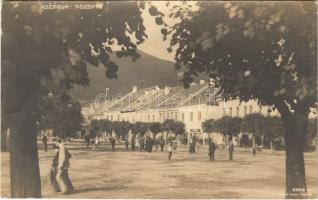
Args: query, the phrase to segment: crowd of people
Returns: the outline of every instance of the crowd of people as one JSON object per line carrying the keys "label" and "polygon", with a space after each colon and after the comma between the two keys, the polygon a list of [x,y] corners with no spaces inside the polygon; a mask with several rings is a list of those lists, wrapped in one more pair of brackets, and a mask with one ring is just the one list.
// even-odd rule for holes
{"label": "crowd of people", "polygon": [[[139,136],[135,134],[129,138],[127,137],[123,138],[126,151],[129,150],[129,143],[132,151],[137,151],[135,150],[150,152],[148,153],[152,153],[154,146],[157,152],[160,146],[160,151],[164,151],[164,147],[166,144],[166,149],[168,153],[168,160],[171,160],[172,152],[177,149],[177,141],[175,137],[170,137],[165,140],[162,136],[155,138],[147,136]],[[109,140],[111,145],[112,151],[115,151],[116,142],[120,139],[113,135],[107,137],[103,137],[100,135],[96,135],[93,139],[88,135],[84,135],[84,139],[87,148],[92,148],[92,150],[96,150],[99,145],[103,143],[105,144]],[[204,143],[202,139],[198,139],[194,136],[189,139],[186,136],[180,139],[181,144],[189,144],[189,153],[196,153],[203,144]],[[214,154],[217,147],[212,138],[210,138],[205,142],[208,146],[208,155],[210,160],[213,161],[215,158]],[[229,151],[229,160],[233,160],[234,144],[232,141],[229,141],[228,149]]]}
{"label": "crowd of people", "polygon": [[[53,144],[53,149],[56,151],[53,157],[50,175],[51,184],[55,192],[61,192],[62,194],[66,194],[72,192],[74,188],[69,176],[68,171],[70,167],[70,162],[71,154],[65,146],[64,142],[58,137]],[[124,138],[125,149],[129,151],[129,141],[131,145],[131,151],[145,151],[151,153],[154,146],[157,152],[159,150],[164,151],[164,146],[166,146],[166,150],[168,154],[168,160],[170,161],[172,158],[173,152],[177,150],[177,145],[178,143],[175,137],[170,137],[164,141],[163,137],[159,137],[155,139],[150,137],[137,137],[134,135],[130,138],[130,142],[127,138]],[[108,139],[111,145],[112,151],[115,151],[115,147],[117,139],[115,136],[111,136],[105,139],[97,136],[91,139],[89,135],[85,135],[83,139],[86,144],[86,148],[92,148],[92,150],[96,150],[97,147]],[[181,141],[182,144],[189,144],[189,153],[194,153],[199,150],[199,146],[202,145],[199,140],[198,141],[195,137]],[[209,138],[207,142],[208,146],[208,156],[210,161],[215,161],[215,153],[217,146],[214,142],[212,138]],[[230,141],[228,146],[229,156],[229,160],[233,160],[234,144]],[[48,140],[46,135],[42,139],[45,152],[48,148]]]}

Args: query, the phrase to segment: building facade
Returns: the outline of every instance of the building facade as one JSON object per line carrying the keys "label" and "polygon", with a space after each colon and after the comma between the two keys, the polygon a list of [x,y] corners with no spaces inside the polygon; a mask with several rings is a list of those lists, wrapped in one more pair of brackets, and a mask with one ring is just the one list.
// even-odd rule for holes
{"label": "building facade", "polygon": [[[256,100],[251,100],[247,102],[241,102],[237,99],[225,101],[217,95],[218,91],[217,89],[201,80],[200,83],[194,83],[187,90],[183,87],[170,87],[160,88],[156,86],[152,87],[138,89],[135,85],[131,92],[122,96],[117,96],[103,102],[96,101],[84,109],[86,115],[90,115],[86,118],[89,122],[93,119],[107,119],[111,121],[127,121],[131,123],[142,122],[163,122],[167,119],[171,119],[183,122],[185,125],[186,133],[190,136],[195,134],[207,139],[208,134],[203,132],[202,127],[202,122],[209,119],[218,119],[224,116],[243,117],[248,114],[255,113],[260,113],[264,115],[279,116],[278,111],[273,111],[269,112],[269,107],[259,106]],[[221,136],[217,136],[217,134],[213,134],[217,141],[224,140]]]}

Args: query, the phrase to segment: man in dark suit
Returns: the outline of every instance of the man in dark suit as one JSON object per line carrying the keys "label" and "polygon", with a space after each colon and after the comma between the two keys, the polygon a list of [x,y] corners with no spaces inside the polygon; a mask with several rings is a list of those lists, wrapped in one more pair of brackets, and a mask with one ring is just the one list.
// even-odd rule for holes
{"label": "man in dark suit", "polygon": [[212,139],[209,139],[209,153],[210,161],[213,161],[214,159],[214,155],[216,147],[216,146]]}

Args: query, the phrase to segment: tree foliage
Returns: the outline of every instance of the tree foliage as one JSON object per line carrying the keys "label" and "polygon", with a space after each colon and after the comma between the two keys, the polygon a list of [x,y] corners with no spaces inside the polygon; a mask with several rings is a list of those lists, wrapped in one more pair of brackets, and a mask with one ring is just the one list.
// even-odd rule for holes
{"label": "tree foliage", "polygon": [[[266,116],[256,113],[252,114],[249,114],[242,118],[225,116],[225,117],[216,120],[210,119],[207,120],[202,123],[202,127],[205,132],[210,133],[215,132],[219,132],[228,135],[236,135],[240,133],[251,133],[258,136],[265,136],[271,139],[281,136],[283,136],[283,123],[281,118],[276,116]],[[312,121],[314,120],[309,120]]]}
{"label": "tree foliage", "polygon": [[216,132],[218,131],[216,125],[215,126],[216,121],[213,119],[209,119],[203,122],[202,123],[202,127],[204,132],[209,133]]}
{"label": "tree foliage", "polygon": [[184,123],[180,121],[176,121],[172,119],[168,119],[164,121],[162,125],[162,129],[165,131],[172,132],[176,134],[177,135],[181,135],[185,133],[185,125]]}
{"label": "tree foliage", "polygon": [[259,136],[263,134],[264,134],[265,130],[268,129],[266,122],[266,117],[261,114],[257,113],[252,113],[254,114],[249,114],[244,117],[242,121],[241,127],[241,131],[247,133],[245,132],[254,134],[252,135],[257,135]]}
{"label": "tree foliage", "polygon": [[157,122],[154,122],[149,125],[149,129],[152,133],[156,134],[162,131],[162,129],[161,125],[162,127],[161,123]]}
{"label": "tree foliage", "polygon": [[134,126],[134,128],[136,132],[137,133],[141,133],[139,134],[144,135],[149,128],[149,124],[147,123],[140,122],[136,122]]}
{"label": "tree foliage", "polygon": [[305,142],[308,117],[311,107],[317,107],[317,6],[312,2],[218,2],[204,1],[195,3],[196,9],[191,9],[193,3],[184,3],[180,6],[172,6],[170,17],[177,19],[177,23],[162,31],[165,40],[167,34],[171,36],[169,51],[176,47],[175,59],[177,68],[185,66],[185,72],[182,81],[187,88],[198,74],[204,73],[215,81],[215,86],[220,88],[220,93],[226,100],[237,98],[241,101],[256,99],[262,105],[266,105],[278,110],[282,118],[284,128],[286,147],[286,198],[304,198],[304,194],[299,191],[295,191],[294,188],[302,188],[306,191],[305,171],[303,149]]}
{"label": "tree foliage", "polygon": [[236,135],[240,133],[241,122],[241,118],[237,117],[233,117],[224,116],[216,123],[218,128],[220,131],[222,133],[226,135],[232,136]]}
{"label": "tree foliage", "polygon": [[[274,105],[276,101],[285,101],[295,109],[300,102],[306,102],[306,105],[313,106],[316,101],[317,87],[316,64],[317,46],[316,41],[317,21],[315,13],[305,9],[311,6],[316,7],[310,3],[280,3],[222,2],[198,2],[196,10],[182,8],[190,5],[175,7],[170,16],[181,20],[180,22],[172,26],[167,33],[173,37],[170,42],[172,47],[177,46],[175,58],[178,66],[183,65],[187,67],[183,82],[186,86],[191,82],[193,76],[203,72],[213,78],[216,86],[220,86],[223,95],[226,99],[237,97],[241,100],[258,99],[261,104]],[[178,12],[182,9],[182,14]]]}
{"label": "tree foliage", "polygon": [[123,138],[127,137],[128,133],[130,129],[130,123],[126,121],[119,121],[121,122],[116,121],[112,123],[112,126],[114,131],[118,136]]}
{"label": "tree foliage", "polygon": [[79,103],[70,97],[63,100],[59,97],[49,96],[42,99],[40,106],[40,110],[39,117],[38,121],[40,129],[52,129],[55,136],[59,136],[64,138],[68,136],[69,137],[74,137],[76,132],[81,130],[81,123],[83,122],[83,118],[81,114],[81,107]]}
{"label": "tree foliage", "polygon": [[[68,91],[76,84],[87,86],[89,82],[87,67],[91,65],[96,66],[102,65],[106,67],[105,74],[107,78],[117,78],[118,65],[110,59],[110,54],[114,53],[118,57],[129,57],[134,60],[138,58],[137,46],[147,38],[141,14],[145,7],[145,2],[98,2],[100,9],[90,9],[84,10],[74,8],[75,2],[65,2],[61,4],[72,5],[72,9],[45,9],[41,7],[42,2],[3,2],[1,19],[2,27],[1,47],[2,51],[1,75],[2,103],[1,115],[6,127],[12,128],[16,126],[15,122],[18,118],[21,125],[12,132],[12,146],[17,150],[11,152],[10,159],[15,166],[11,168],[11,197],[41,197],[41,190],[36,142],[35,125],[36,118],[32,115],[40,113],[36,103],[50,92],[62,98],[67,95]],[[158,24],[162,15],[155,7],[151,6],[151,15],[156,16]],[[119,47],[119,51],[113,52],[115,46]],[[88,4],[96,5],[96,2],[84,2]],[[26,167],[23,163],[29,163]],[[27,151],[28,156],[24,156]]]}

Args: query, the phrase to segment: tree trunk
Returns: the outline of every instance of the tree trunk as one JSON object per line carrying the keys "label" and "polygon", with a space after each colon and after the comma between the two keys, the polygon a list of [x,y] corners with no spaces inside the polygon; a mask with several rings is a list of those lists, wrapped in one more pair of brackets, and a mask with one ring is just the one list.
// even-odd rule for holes
{"label": "tree trunk", "polygon": [[281,108],[277,110],[279,110],[284,124],[285,138],[286,164],[286,198],[302,198],[302,199],[307,197],[307,192],[305,172],[304,154],[303,154],[305,139],[306,137],[309,108],[307,109],[305,108],[297,109],[292,113],[287,111],[287,109]]}
{"label": "tree trunk", "polygon": [[11,132],[10,137],[10,162],[11,184],[11,197],[14,198],[41,198],[41,185],[39,169],[39,164],[37,148],[37,139],[36,122],[33,111],[32,106],[25,106],[17,115],[14,120],[12,125],[10,127]]}
{"label": "tree trunk", "polygon": [[303,150],[304,148],[304,141],[306,133],[307,118],[302,117],[297,114],[293,114],[295,115],[294,120],[288,121],[290,122],[285,122],[285,133],[286,155],[286,198],[306,198],[306,194],[307,190],[306,186],[305,169]]}
{"label": "tree trunk", "polygon": [[8,141],[10,130],[8,128],[4,127],[2,127],[1,130],[1,150],[2,152],[6,152],[10,149],[8,149],[9,146]]}

